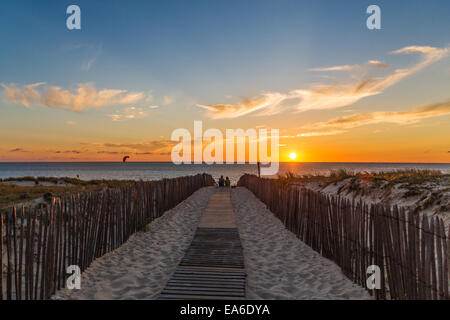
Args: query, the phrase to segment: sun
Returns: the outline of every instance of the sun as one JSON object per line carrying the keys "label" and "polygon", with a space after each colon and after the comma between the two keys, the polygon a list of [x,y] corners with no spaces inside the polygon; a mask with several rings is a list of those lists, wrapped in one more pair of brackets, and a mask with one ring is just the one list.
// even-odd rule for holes
{"label": "sun", "polygon": [[291,152],[289,155],[289,157],[291,160],[295,160],[297,156],[295,152]]}

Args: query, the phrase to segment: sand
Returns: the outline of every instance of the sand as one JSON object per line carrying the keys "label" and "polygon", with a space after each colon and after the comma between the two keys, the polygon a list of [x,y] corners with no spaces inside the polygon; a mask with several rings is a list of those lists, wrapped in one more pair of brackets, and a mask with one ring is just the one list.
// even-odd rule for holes
{"label": "sand", "polygon": [[[249,191],[243,188],[237,188],[232,191],[232,199],[237,223],[244,251],[245,265],[248,276],[247,283],[247,299],[370,299],[369,295],[364,289],[353,283],[343,275],[338,266],[331,261],[321,256],[296,238],[294,234],[285,229],[281,222]],[[179,205],[148,225],[148,231],[135,233],[123,246],[96,260],[82,275],[80,290],[60,290],[54,297],[58,299],[155,299],[162,290],[176,268],[190,244],[202,215],[215,188],[205,188],[198,191]]]}
{"label": "sand", "polygon": [[380,203],[390,205],[397,205],[413,212],[418,212],[422,215],[431,216],[437,216],[443,219],[446,233],[449,234],[450,220],[450,179],[446,178],[435,182],[429,182],[418,184],[397,183],[393,184],[385,180],[381,182],[376,182],[380,185],[374,186],[373,182],[369,183],[357,180],[355,184],[352,183],[353,178],[347,178],[336,182],[327,184],[316,181],[305,183],[305,187],[314,191],[324,193],[328,195],[337,196],[357,201],[361,200],[367,204],[375,204]]}
{"label": "sand", "polygon": [[335,263],[323,257],[298,239],[294,234],[287,230],[281,222],[251,192],[244,188],[237,188],[232,190],[232,201],[244,252],[245,265],[247,274],[247,299],[372,299],[366,290],[355,284],[344,275]]}
{"label": "sand", "polygon": [[72,290],[64,289],[56,293],[56,299],[155,299],[161,291],[179,263],[191,242],[203,211],[207,205],[209,197],[214,192],[214,188],[203,188],[198,191],[174,208],[166,212],[147,226],[148,231],[135,233],[124,245],[94,261],[88,269],[82,274],[80,290]]}

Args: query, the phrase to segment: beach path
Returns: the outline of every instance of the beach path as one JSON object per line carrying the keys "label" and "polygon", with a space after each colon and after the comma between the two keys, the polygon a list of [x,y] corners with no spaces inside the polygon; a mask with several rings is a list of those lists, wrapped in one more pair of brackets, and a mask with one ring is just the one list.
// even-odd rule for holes
{"label": "beach path", "polygon": [[230,189],[226,188],[219,188],[217,192],[213,194],[209,200],[208,205],[205,210],[201,218],[199,228],[236,228],[236,223],[235,218],[233,212]]}
{"label": "beach path", "polygon": [[135,233],[124,245],[94,261],[82,275],[80,290],[61,290],[55,294],[61,299],[230,299],[371,299],[365,289],[355,284],[345,276],[337,265],[310,248],[284,227],[283,223],[260,201],[246,188],[233,188],[230,195],[230,189],[208,187],[199,190],[178,205],[150,223],[144,231]]}
{"label": "beach path", "polygon": [[192,242],[179,265],[159,297],[159,299],[245,299],[246,277],[243,252],[231,201],[230,188],[219,188],[210,198],[207,206],[202,215],[199,225]]}

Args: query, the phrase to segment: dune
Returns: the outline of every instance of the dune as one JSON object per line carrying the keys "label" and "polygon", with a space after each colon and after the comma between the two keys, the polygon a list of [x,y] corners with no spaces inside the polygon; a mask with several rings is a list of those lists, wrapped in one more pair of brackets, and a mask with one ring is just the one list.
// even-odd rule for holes
{"label": "dune", "polygon": [[245,265],[247,274],[247,299],[368,299],[372,298],[365,289],[355,284],[342,273],[339,267],[333,262],[325,258],[298,239],[294,234],[287,230],[279,219],[277,219],[247,188],[237,188],[232,190],[232,198],[233,206],[244,252]]}

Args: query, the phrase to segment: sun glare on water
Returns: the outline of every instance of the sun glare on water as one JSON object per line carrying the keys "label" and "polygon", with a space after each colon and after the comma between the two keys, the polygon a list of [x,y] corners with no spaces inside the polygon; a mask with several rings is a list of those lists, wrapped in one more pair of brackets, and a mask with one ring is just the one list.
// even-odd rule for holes
{"label": "sun glare on water", "polygon": [[295,152],[293,152],[289,154],[289,158],[292,160],[295,160],[297,156]]}

